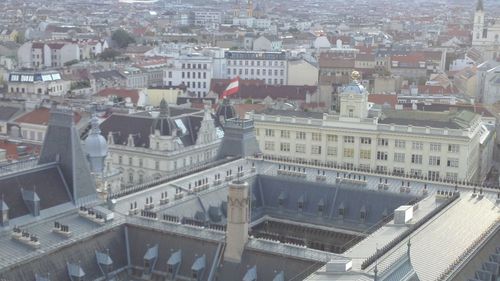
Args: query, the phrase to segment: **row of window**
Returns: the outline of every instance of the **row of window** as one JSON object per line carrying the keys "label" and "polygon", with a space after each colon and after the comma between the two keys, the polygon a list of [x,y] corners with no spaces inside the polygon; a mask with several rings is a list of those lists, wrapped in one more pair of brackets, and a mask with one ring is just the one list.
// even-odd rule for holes
{"label": "row of window", "polygon": [[[195,78],[202,79],[207,79],[207,72],[183,72],[181,74],[182,79],[186,78],[190,78],[197,79]],[[172,78],[172,72],[169,72],[169,78]],[[195,74],[197,73],[197,75]]]}
{"label": "row of window", "polygon": [[[428,164],[431,166],[441,166],[441,157],[437,156],[429,156]],[[448,158],[446,162],[446,167],[459,168],[459,158]],[[406,157],[406,153],[394,153],[393,161],[399,163],[405,163]],[[423,155],[415,154],[411,154],[411,164],[423,164]],[[359,158],[365,160],[370,160],[372,156],[371,150],[360,150]],[[376,156],[377,160],[385,161],[389,160],[388,152],[381,151],[377,151]],[[353,148],[344,148],[343,153],[343,157],[352,158],[354,157],[355,151]],[[291,152],[291,143],[280,143],[280,148],[278,149],[282,152]],[[294,153],[306,153],[306,144],[296,144]],[[320,145],[311,145],[311,154],[316,155],[320,155],[322,150]],[[337,156],[337,147],[327,146],[327,156]],[[270,151],[275,150],[275,143],[267,140],[264,144],[264,149]]]}
{"label": "row of window", "polygon": [[194,64],[189,63],[185,64],[184,62],[182,65],[183,70],[184,69],[206,69],[208,68],[207,64],[198,64],[192,63]]}
{"label": "row of window", "polygon": [[279,66],[283,67],[285,64],[285,62],[283,61],[275,61],[255,60],[257,61],[249,60],[228,60],[227,63],[228,66],[232,65],[235,66],[239,65],[240,66],[266,66]]}
{"label": "row of window", "polygon": [[[411,146],[412,150],[424,150],[424,142],[418,141],[411,141]],[[430,151],[435,152],[442,152],[442,143],[430,143],[429,146]],[[457,144],[449,144],[446,146],[448,152],[458,153],[461,147]],[[406,140],[394,140],[394,147],[403,149],[406,148]],[[390,140],[386,138],[377,138],[377,146],[389,146]],[[311,133],[311,141],[322,141],[322,133]],[[355,143],[356,138],[353,136],[343,136],[343,143]],[[372,144],[372,138],[368,137],[360,137],[359,140],[361,144]],[[329,142],[338,142],[338,135],[326,134],[327,140]],[[302,140],[306,140],[306,132],[295,132],[296,139]],[[275,130],[271,129],[265,129],[265,137],[275,137]],[[290,130],[280,130],[282,138],[290,138],[291,134]],[[257,135],[259,135],[259,130],[257,130]]]}
{"label": "row of window", "polygon": [[254,75],[261,76],[259,75],[266,76],[277,76],[284,76],[285,74],[283,69],[279,70],[275,69],[274,72],[270,69],[271,70],[261,69],[250,69],[244,68],[246,69],[239,68],[241,69],[231,68],[233,69],[229,68],[227,70],[227,74],[230,75]]}

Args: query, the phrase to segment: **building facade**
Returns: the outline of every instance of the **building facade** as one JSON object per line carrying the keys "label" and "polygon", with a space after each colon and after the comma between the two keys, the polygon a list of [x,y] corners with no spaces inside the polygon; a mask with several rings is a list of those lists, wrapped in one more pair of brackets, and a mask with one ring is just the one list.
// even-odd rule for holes
{"label": "building facade", "polygon": [[210,82],[212,78],[213,59],[210,57],[194,55],[182,55],[174,60],[172,64],[166,69],[164,79],[164,84],[168,86],[178,86],[182,84],[186,87],[188,91],[194,93],[199,97],[203,97],[207,95],[210,89]]}
{"label": "building facade", "polygon": [[9,74],[7,85],[7,95],[13,97],[20,98],[24,98],[50,96],[56,97],[57,96],[64,96],[70,89],[70,82],[63,80],[60,73],[56,71],[16,71]]}
{"label": "building facade", "polygon": [[140,115],[126,115],[114,114],[101,124],[102,135],[107,136],[109,155],[106,160],[106,169],[114,169],[121,172],[123,184],[128,185],[140,183],[164,176],[185,172],[196,167],[204,165],[217,159],[223,132],[221,128],[217,126],[208,109],[203,112],[197,110],[170,108],[164,100],[160,106],[160,113],[146,116]]}
{"label": "building facade", "polygon": [[288,71],[287,73],[288,65],[285,52],[258,52],[236,51],[227,51],[225,55],[227,62],[227,78],[233,78],[237,76],[246,80],[263,80],[266,84],[273,85],[285,85],[287,82]]}
{"label": "building facade", "polygon": [[340,95],[340,115],[335,115],[307,112],[296,112],[271,110],[260,114],[248,114],[255,122],[256,132],[260,147],[264,154],[297,160],[327,163],[365,170],[375,170],[382,173],[386,173],[419,176],[431,179],[464,180],[481,180],[491,167],[491,163],[481,165],[481,151],[491,149],[492,141],[482,141],[486,136],[494,134],[491,130],[485,129],[480,115],[468,111],[446,112],[428,112],[385,110],[373,118],[369,112],[368,93],[358,82],[352,82]]}
{"label": "building facade", "polygon": [[482,51],[484,59],[497,59],[500,54],[500,23],[497,22],[491,25],[488,24],[484,10],[483,1],[481,0],[477,0],[476,10],[474,16],[473,33],[472,46]]}

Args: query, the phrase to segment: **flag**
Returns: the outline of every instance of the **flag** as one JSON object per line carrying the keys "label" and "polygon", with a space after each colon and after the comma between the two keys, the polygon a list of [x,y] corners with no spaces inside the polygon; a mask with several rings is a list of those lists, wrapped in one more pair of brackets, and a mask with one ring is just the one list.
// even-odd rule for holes
{"label": "flag", "polygon": [[228,96],[230,96],[236,94],[239,90],[239,77],[235,77],[237,78],[232,79],[230,83],[227,88],[226,88],[222,94],[221,98],[225,98]]}

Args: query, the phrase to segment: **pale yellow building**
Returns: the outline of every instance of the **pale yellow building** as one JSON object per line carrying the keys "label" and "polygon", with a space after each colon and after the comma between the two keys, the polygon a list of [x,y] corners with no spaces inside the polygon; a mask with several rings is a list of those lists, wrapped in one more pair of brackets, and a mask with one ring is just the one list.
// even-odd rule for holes
{"label": "pale yellow building", "polygon": [[302,59],[296,60],[288,60],[288,78],[287,85],[302,86],[306,85],[311,86],[318,85],[319,69],[318,67]]}
{"label": "pale yellow building", "polygon": [[146,89],[146,92],[148,97],[149,105],[156,107],[159,107],[162,99],[166,99],[164,100],[169,104],[175,104],[177,103],[177,99],[183,92],[183,90],[175,87],[160,87],[156,88],[150,88]]}

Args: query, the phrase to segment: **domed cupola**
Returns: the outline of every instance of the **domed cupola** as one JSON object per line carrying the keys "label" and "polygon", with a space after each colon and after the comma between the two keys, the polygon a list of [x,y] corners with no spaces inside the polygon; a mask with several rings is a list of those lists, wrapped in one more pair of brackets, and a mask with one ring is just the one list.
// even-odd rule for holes
{"label": "domed cupola", "polygon": [[222,103],[219,105],[216,112],[216,116],[218,120],[219,120],[221,124],[224,124],[226,120],[237,117],[236,109],[234,107],[230,102],[228,99],[223,99]]}
{"label": "domed cupola", "polygon": [[340,95],[340,118],[347,118],[351,120],[367,118],[368,114],[368,92],[363,85],[359,82],[360,78],[360,73],[354,70],[351,76],[352,80],[343,90]]}
{"label": "domed cupola", "polygon": [[106,139],[102,135],[99,126],[98,118],[94,115],[91,120],[91,130],[88,136],[85,140],[85,149],[92,173],[103,173],[105,164],[104,166],[105,159],[108,153],[108,147]]}

